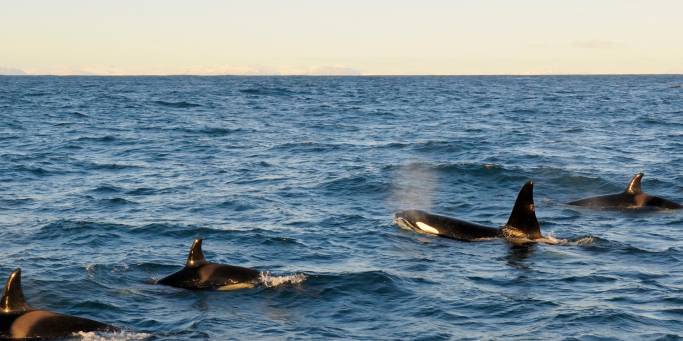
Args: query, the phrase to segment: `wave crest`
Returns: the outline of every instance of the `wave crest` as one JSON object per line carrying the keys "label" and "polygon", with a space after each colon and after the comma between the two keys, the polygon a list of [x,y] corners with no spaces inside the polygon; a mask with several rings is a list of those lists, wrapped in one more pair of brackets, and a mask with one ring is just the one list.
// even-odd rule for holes
{"label": "wave crest", "polygon": [[198,104],[184,101],[174,102],[158,100],[159,101],[154,101],[155,104],[162,106],[176,108],[185,108],[198,107],[202,105]]}
{"label": "wave crest", "polygon": [[119,341],[140,340],[144,340],[148,339],[153,335],[146,333],[139,333],[128,331],[122,331],[120,332],[110,332],[106,333],[98,332],[79,332],[74,334],[74,336],[79,337],[83,341]]}
{"label": "wave crest", "polygon": [[306,274],[299,274],[287,275],[275,276],[268,272],[261,272],[259,279],[264,286],[268,288],[276,287],[287,284],[297,285],[303,283],[307,278]]}

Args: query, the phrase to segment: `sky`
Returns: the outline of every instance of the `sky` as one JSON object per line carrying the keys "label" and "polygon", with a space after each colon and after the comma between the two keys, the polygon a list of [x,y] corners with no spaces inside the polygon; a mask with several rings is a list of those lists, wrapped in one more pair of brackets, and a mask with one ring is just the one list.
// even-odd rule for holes
{"label": "sky", "polygon": [[247,0],[243,1],[181,0],[0,0],[0,74],[39,74],[158,75],[181,74],[216,75],[425,75],[551,74],[683,74],[683,0],[392,0]]}

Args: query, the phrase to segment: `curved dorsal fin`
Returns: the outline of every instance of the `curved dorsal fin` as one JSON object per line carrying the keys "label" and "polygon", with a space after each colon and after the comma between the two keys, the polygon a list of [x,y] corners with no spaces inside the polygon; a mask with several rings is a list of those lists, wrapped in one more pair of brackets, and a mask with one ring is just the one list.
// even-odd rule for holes
{"label": "curved dorsal fin", "polygon": [[513,209],[506,226],[512,227],[523,232],[531,239],[541,238],[540,227],[535,214],[535,210],[533,198],[533,181],[528,181],[521,189],[518,195]]}
{"label": "curved dorsal fin", "polygon": [[207,263],[204,256],[202,249],[202,239],[196,239],[193,243],[186,262],[186,267],[196,267]]}
{"label": "curved dorsal fin", "polygon": [[2,297],[0,300],[0,311],[5,313],[26,311],[30,309],[26,301],[25,300],[21,286],[21,270],[18,268],[10,274],[4,288]]}
{"label": "curved dorsal fin", "polygon": [[625,190],[625,193],[632,194],[637,194],[642,193],[641,185],[641,181],[644,175],[645,174],[641,172],[636,174],[635,174],[628,184]]}

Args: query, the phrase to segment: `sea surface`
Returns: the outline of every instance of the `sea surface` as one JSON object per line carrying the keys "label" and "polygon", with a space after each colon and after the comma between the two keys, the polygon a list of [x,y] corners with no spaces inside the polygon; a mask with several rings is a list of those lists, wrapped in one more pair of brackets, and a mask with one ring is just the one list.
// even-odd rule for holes
{"label": "sea surface", "polygon": [[[505,340],[674,340],[683,338],[683,211],[640,212],[600,211],[566,206],[566,202],[588,196],[622,191],[634,173],[644,171],[643,190],[683,203],[683,76],[596,76],[508,77],[0,77],[0,282],[15,268],[22,267],[24,292],[30,305],[94,319],[125,328],[123,334],[81,334],[83,339],[152,340],[278,340],[282,339]],[[495,227],[506,223],[518,190],[528,180],[534,180],[536,211],[543,232],[561,240],[561,244],[515,247],[502,240],[462,242],[404,231],[392,223],[394,211],[415,207]],[[182,268],[194,238],[204,238],[204,252],[210,261],[252,267],[264,272],[265,283],[257,288],[228,292],[189,291],[153,284],[158,279]]]}

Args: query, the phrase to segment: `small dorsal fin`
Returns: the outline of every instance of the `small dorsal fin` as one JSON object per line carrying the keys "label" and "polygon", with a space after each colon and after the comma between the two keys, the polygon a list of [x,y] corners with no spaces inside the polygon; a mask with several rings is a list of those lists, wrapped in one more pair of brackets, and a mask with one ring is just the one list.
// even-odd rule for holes
{"label": "small dorsal fin", "polygon": [[189,253],[188,258],[186,263],[186,267],[196,267],[207,263],[204,256],[202,249],[202,239],[196,239],[193,244]]}
{"label": "small dorsal fin", "polygon": [[628,184],[625,190],[625,193],[632,194],[637,194],[642,193],[641,182],[644,175],[645,174],[641,172],[636,174],[635,174]]}
{"label": "small dorsal fin", "polygon": [[540,226],[535,215],[535,208],[533,198],[533,181],[528,181],[521,189],[518,195],[514,206],[512,212],[506,225],[507,226],[517,229],[523,232],[531,239],[541,238]]}
{"label": "small dorsal fin", "polygon": [[0,312],[10,313],[11,312],[20,312],[29,310],[30,308],[25,300],[21,286],[21,270],[18,268],[10,274],[4,288],[2,297],[0,300]]}

